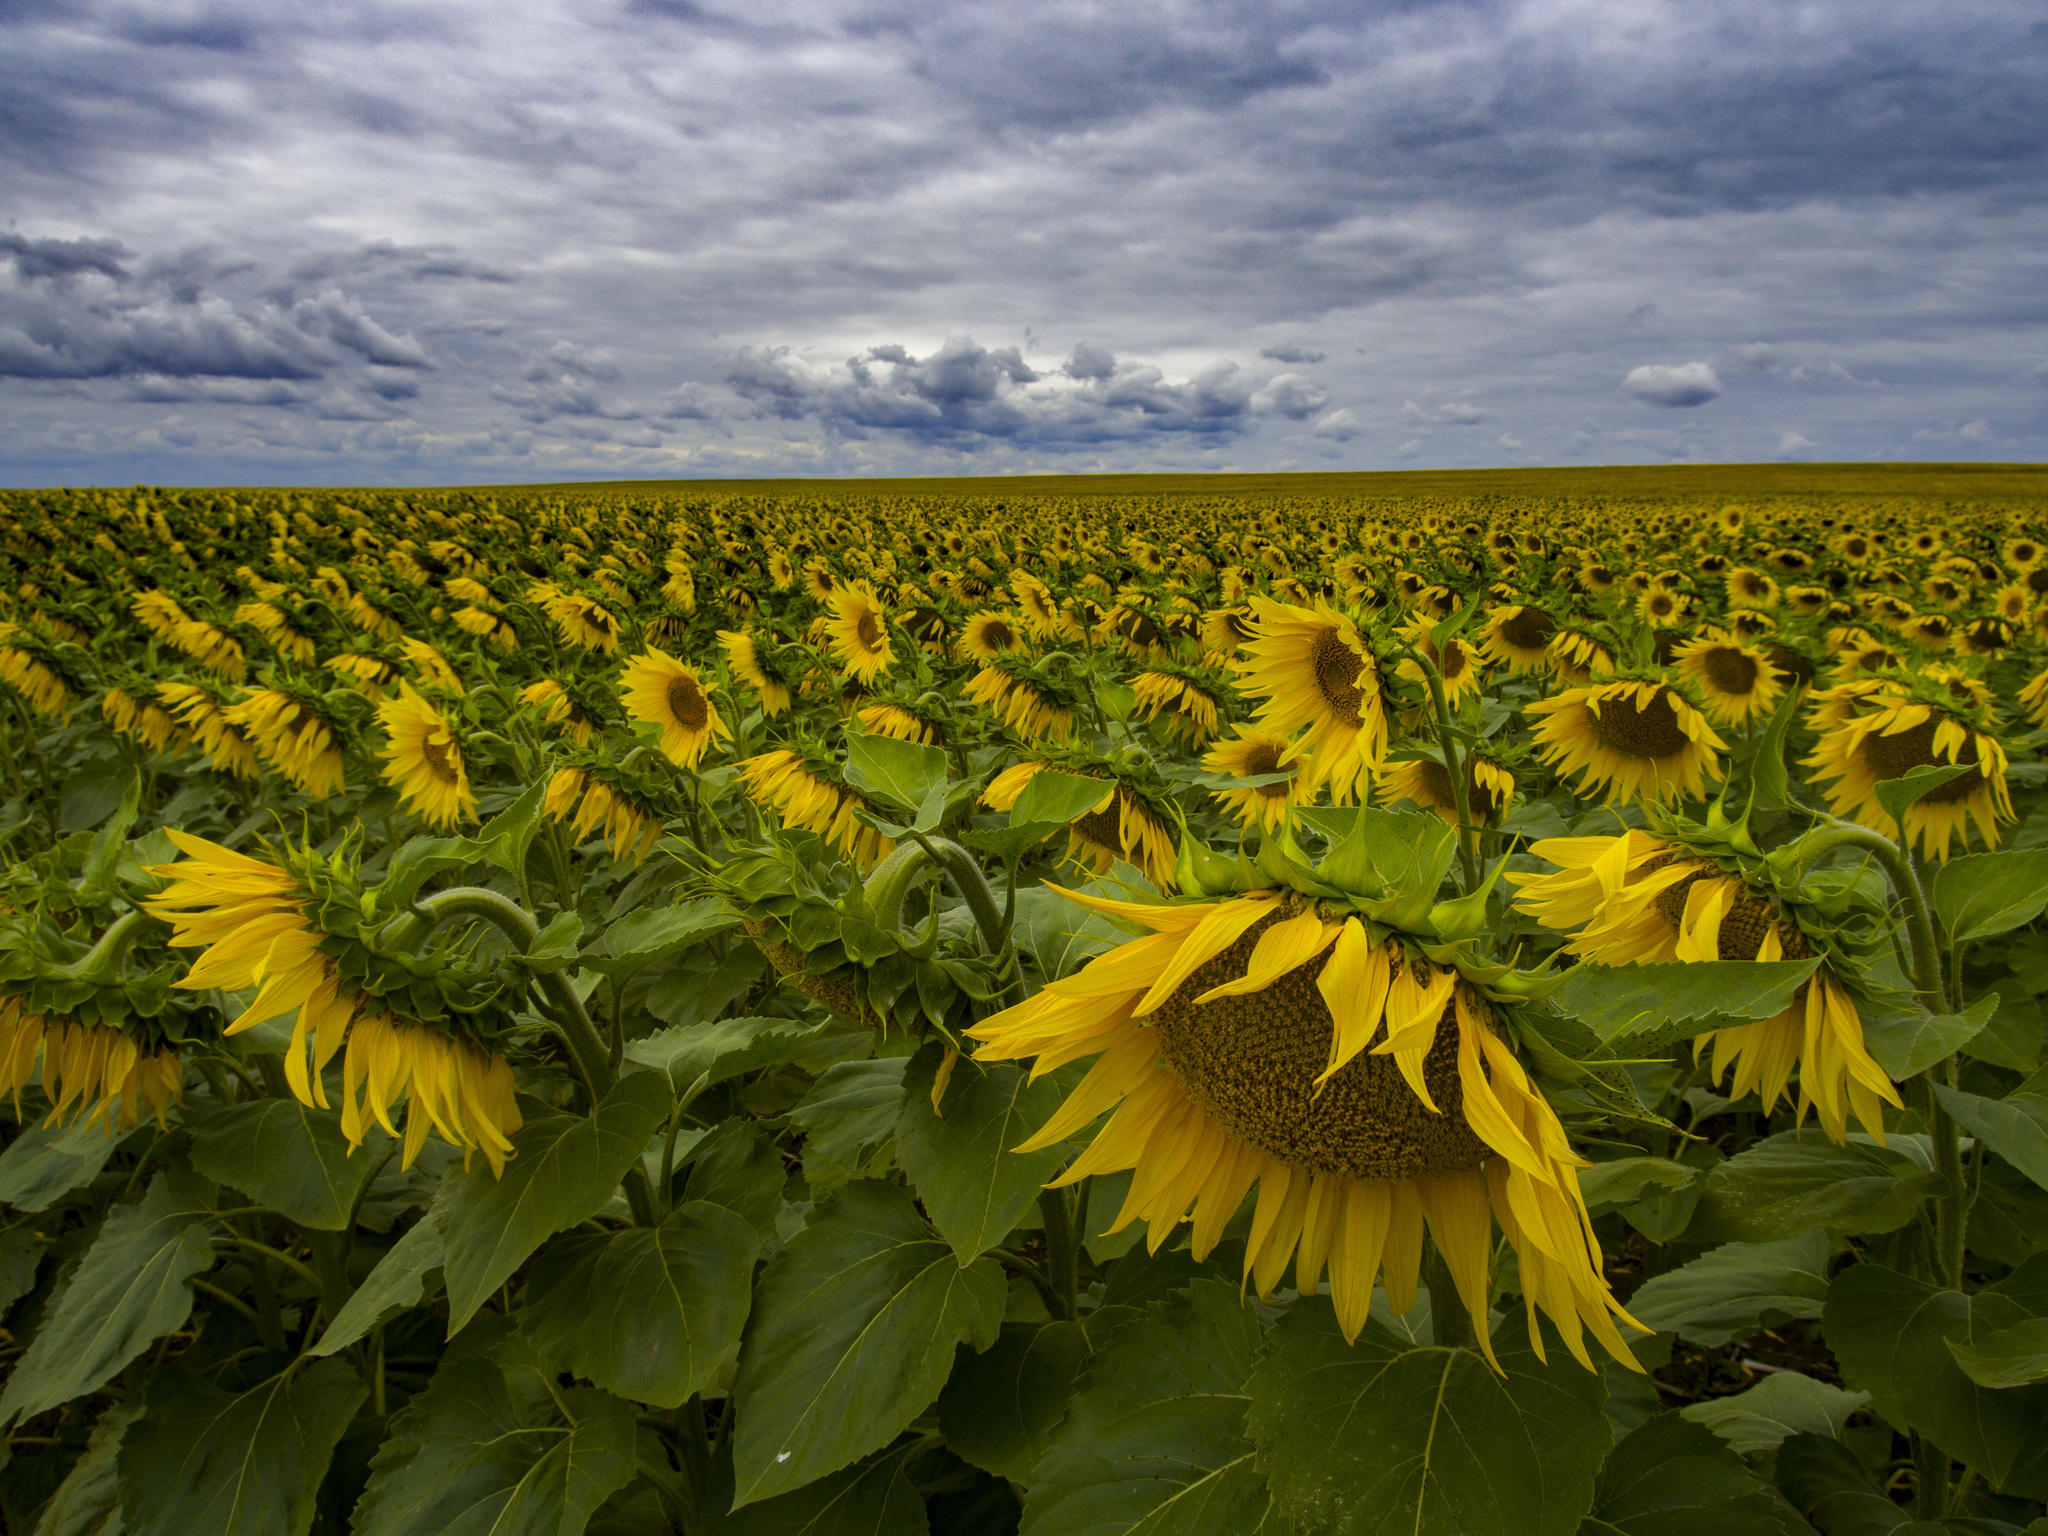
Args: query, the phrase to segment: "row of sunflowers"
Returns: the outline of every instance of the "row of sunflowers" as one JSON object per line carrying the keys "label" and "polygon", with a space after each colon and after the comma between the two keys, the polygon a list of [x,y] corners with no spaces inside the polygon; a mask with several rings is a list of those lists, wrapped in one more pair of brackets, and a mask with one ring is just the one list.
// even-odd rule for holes
{"label": "row of sunflowers", "polygon": [[1807,494],[1730,503],[1293,496],[135,491],[10,493],[0,578],[0,1085],[15,1122],[0,1164],[6,1521],[119,1519],[124,1530],[767,1532],[1502,1530],[2021,1530],[2048,1501],[2048,1086],[2038,994],[2048,986],[2048,557],[2029,507]]}

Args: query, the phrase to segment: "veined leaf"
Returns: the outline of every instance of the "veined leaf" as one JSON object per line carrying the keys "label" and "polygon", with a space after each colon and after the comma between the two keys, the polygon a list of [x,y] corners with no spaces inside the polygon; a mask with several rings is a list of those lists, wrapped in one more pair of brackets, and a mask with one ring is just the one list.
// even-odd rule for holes
{"label": "veined leaf", "polygon": [[702,1076],[707,1087],[787,1059],[824,1034],[829,1026],[780,1017],[745,1017],[670,1028],[626,1043],[626,1060],[665,1073],[676,1092],[684,1092]]}
{"label": "veined leaf", "polygon": [[2028,1385],[2048,1379],[2048,1317],[2031,1317],[1967,1343],[1946,1340],[1949,1352],[1966,1375],[1980,1387],[1999,1389]]}
{"label": "veined leaf", "polygon": [[858,791],[902,810],[916,812],[934,785],[942,785],[947,777],[947,757],[942,749],[874,734],[849,732],[846,737],[847,754],[844,767],[846,782]]}
{"label": "veined leaf", "polygon": [[1774,1449],[1792,1434],[1811,1433],[1839,1436],[1848,1418],[1871,1401],[1868,1392],[1848,1392],[1793,1371],[1772,1372],[1746,1391],[1689,1405],[1680,1411],[1684,1417],[1712,1431],[1743,1455]]}
{"label": "veined leaf", "polygon": [[1806,1536],[1802,1521],[1769,1484],[1759,1480],[1729,1447],[1707,1430],[1672,1412],[1653,1417],[1619,1443],[1600,1472],[1593,1509],[1580,1529],[1580,1536],[1795,1536]]}
{"label": "veined leaf", "polygon": [[1112,781],[1046,768],[1032,775],[1012,807],[1009,824],[1014,827],[1045,823],[1066,826],[1095,809],[1115,788]]}
{"label": "veined leaf", "polygon": [[884,1451],[786,1494],[737,1509],[719,1527],[719,1536],[927,1536],[929,1526],[925,1500],[908,1474],[914,1448]]}
{"label": "veined leaf", "polygon": [[1784,1009],[1821,963],[1817,958],[1797,961],[1721,961],[1609,966],[1585,964],[1574,967],[1551,998],[1552,1005],[1583,1023],[1619,1054],[1640,1053],[1729,1024],[1770,1017]]}
{"label": "veined leaf", "polygon": [[1965,1048],[1988,1024],[2000,1001],[1996,993],[1987,993],[1960,1014],[1933,1014],[1924,1010],[1888,1015],[1867,1011],[1863,1015],[1864,1042],[1873,1058],[1893,1079],[1903,1081],[1919,1074],[1936,1062]]}
{"label": "veined leaf", "polygon": [[1027,1483],[1065,1417],[1078,1379],[1091,1357],[1106,1345],[1120,1326],[1145,1315],[1136,1308],[1105,1305],[1088,1313],[1082,1322],[1004,1323],[996,1343],[980,1354],[961,1357],[938,1401],[938,1411],[949,1449],[975,1465],[1014,1482]]}
{"label": "veined leaf", "polygon": [[1930,883],[1929,900],[1952,944],[1971,943],[2030,923],[2048,907],[2048,849],[2006,850],[1959,857],[1940,866]]}
{"label": "veined leaf", "polygon": [[1856,1235],[1893,1231],[1914,1218],[1925,1199],[1945,1188],[1941,1177],[1895,1147],[1886,1151],[1858,1139],[1838,1148],[1816,1130],[1810,1129],[1772,1135],[1712,1169],[1685,1236],[1691,1242],[1772,1242],[1822,1229]]}
{"label": "veined leaf", "polygon": [[2048,1188],[2048,1071],[2029,1078],[2002,1099],[1991,1099],[1936,1083],[1931,1086],[1942,1106],[1962,1127],[2043,1188]]}
{"label": "veined leaf", "polygon": [[336,1111],[311,1108],[292,1098],[267,1098],[218,1107],[193,1129],[191,1153],[193,1167],[218,1183],[237,1189],[303,1227],[327,1231],[344,1230],[356,1199],[381,1165],[392,1140],[374,1125],[363,1145],[352,1154]]}
{"label": "veined leaf", "polygon": [[462,1187],[464,1175],[458,1169],[448,1174],[428,1211],[387,1251],[330,1322],[318,1343],[308,1353],[330,1356],[367,1335],[387,1313],[417,1305],[424,1295],[426,1274],[444,1266],[443,1224]]}
{"label": "veined leaf", "polygon": [[0,1155],[0,1201],[25,1212],[45,1211],[65,1194],[93,1180],[122,1143],[121,1137],[109,1135],[104,1126],[87,1125],[85,1117],[80,1117],[61,1129],[32,1123]]}
{"label": "veined leaf", "polygon": [[1711,1349],[1756,1330],[1773,1314],[1788,1319],[1819,1318],[1828,1289],[1827,1269],[1837,1244],[1825,1231],[1813,1231],[1770,1243],[1733,1242],[1714,1248],[1680,1267],[1647,1279],[1628,1300],[1629,1312],[1647,1327],[1669,1332]]}

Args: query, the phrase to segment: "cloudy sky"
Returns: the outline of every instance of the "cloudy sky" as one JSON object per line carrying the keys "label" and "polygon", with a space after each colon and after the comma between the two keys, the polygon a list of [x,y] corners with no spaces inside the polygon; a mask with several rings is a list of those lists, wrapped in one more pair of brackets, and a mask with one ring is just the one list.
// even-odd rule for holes
{"label": "cloudy sky", "polygon": [[2037,0],[1560,0],[1322,4],[1301,0],[563,0],[0,0],[0,483],[432,483],[620,477],[1316,469],[1780,459],[2048,460],[2048,15]]}

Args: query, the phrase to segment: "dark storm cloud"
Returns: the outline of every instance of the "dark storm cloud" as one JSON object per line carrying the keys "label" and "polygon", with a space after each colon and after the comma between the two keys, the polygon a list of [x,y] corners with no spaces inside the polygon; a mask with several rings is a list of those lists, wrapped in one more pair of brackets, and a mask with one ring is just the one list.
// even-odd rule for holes
{"label": "dark storm cloud", "polygon": [[945,0],[535,0],[279,7],[250,0],[13,0],[0,14],[0,472],[33,479],[57,452],[229,477],[223,453],[302,470],[308,455],[390,454],[394,474],[482,474],[542,455],[563,472],[865,472],[1072,462],[1131,469],[1214,462],[1311,467],[1588,455],[1754,457],[1912,452],[2048,453],[2041,364],[2048,338],[2048,33],[2032,0],[1827,0],[1794,8],[1752,0],[1440,0],[1361,7],[1328,0]]}

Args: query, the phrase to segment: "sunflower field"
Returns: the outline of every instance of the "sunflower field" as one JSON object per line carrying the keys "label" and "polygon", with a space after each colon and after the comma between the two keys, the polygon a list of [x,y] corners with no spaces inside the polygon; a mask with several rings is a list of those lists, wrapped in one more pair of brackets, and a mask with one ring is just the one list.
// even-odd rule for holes
{"label": "sunflower field", "polygon": [[2048,543],[2048,498],[1757,491],[1752,496],[1006,489],[687,487],[375,492],[161,490],[0,492],[0,1516],[8,1532],[112,1536],[1004,1536],[1764,1536],[2048,1532]]}

